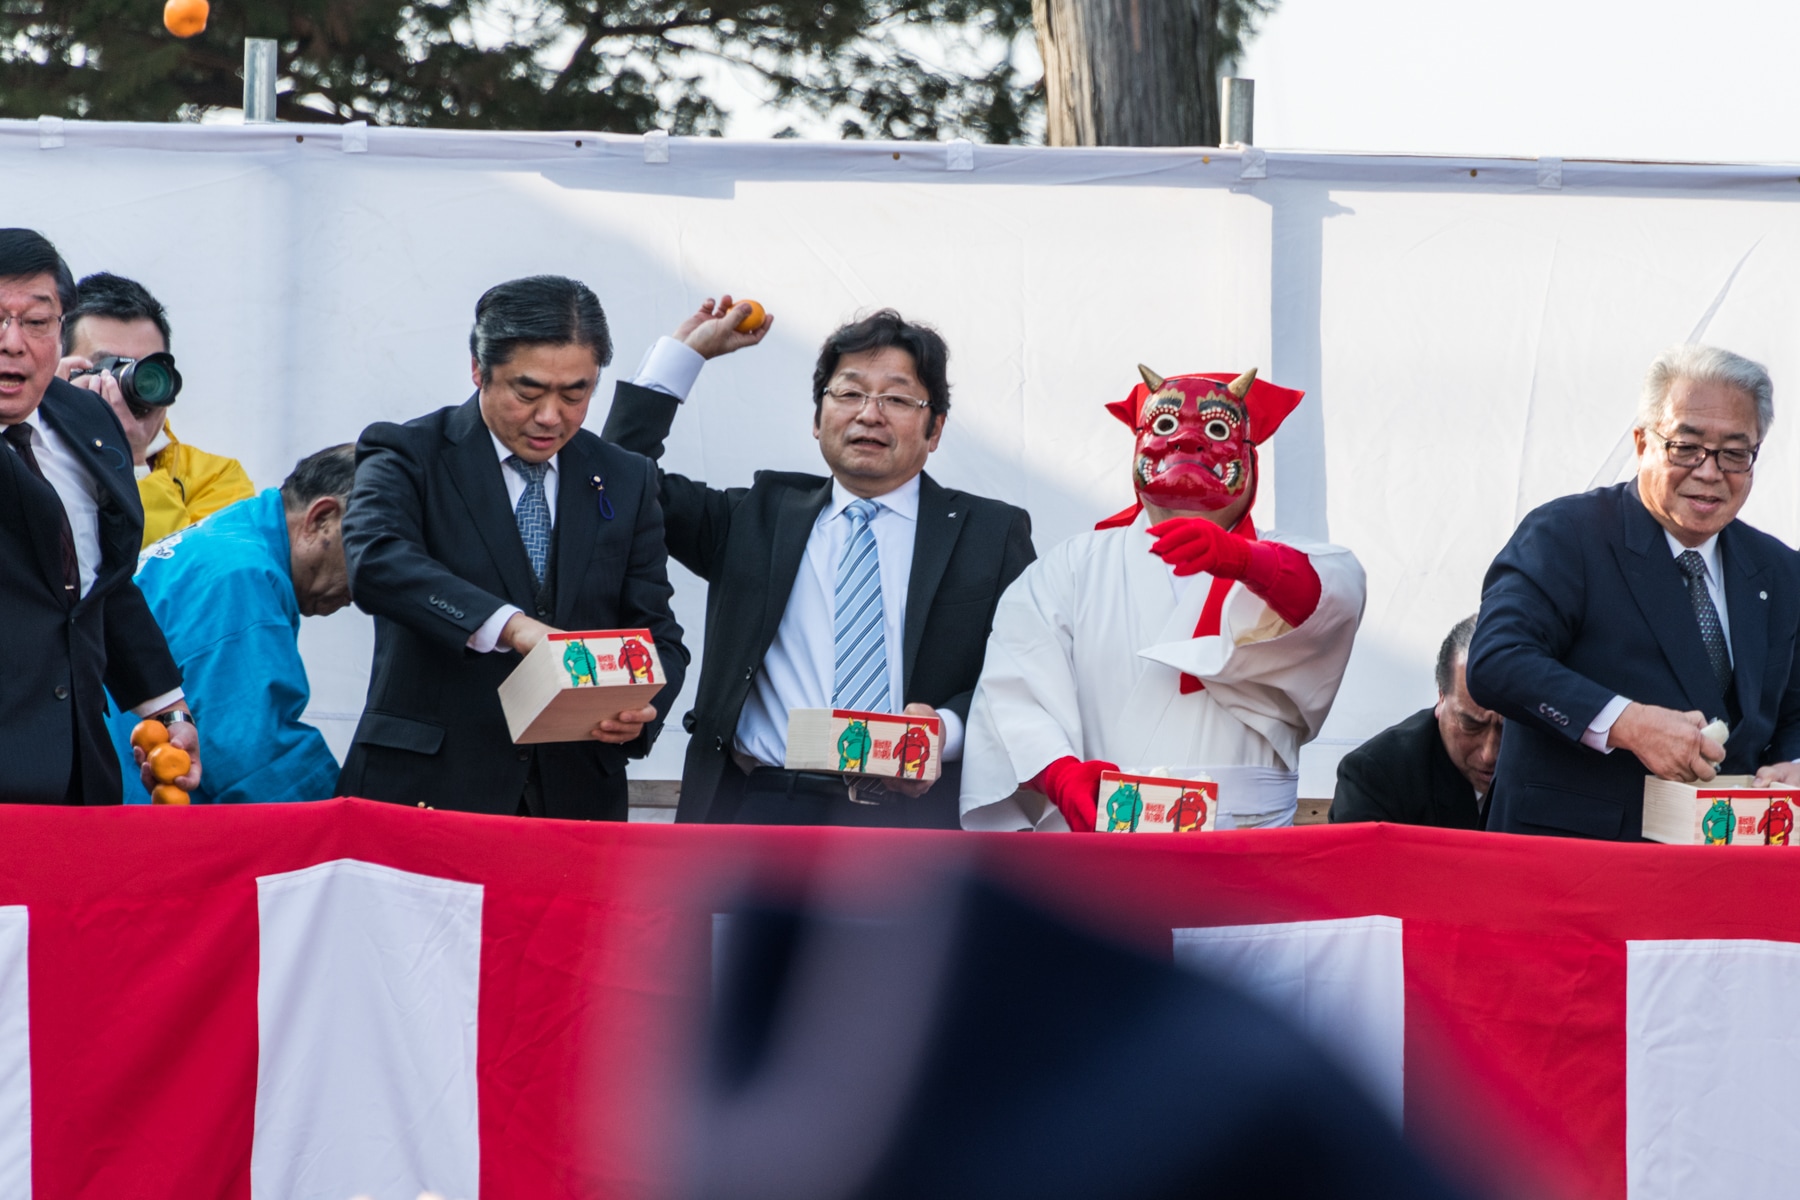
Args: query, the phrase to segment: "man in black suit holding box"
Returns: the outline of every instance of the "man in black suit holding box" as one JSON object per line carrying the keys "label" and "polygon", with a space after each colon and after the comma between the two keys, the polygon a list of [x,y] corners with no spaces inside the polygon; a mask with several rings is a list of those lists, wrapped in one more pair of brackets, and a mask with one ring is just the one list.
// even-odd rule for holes
{"label": "man in black suit holding box", "polygon": [[[660,474],[670,554],[709,582],[705,654],[695,708],[683,722],[691,733],[677,820],[957,828],[962,727],[981,667],[994,608],[1002,592],[1034,558],[1028,515],[1016,506],[938,486],[922,469],[941,438],[948,413],[947,348],[937,332],[884,310],[836,330],[825,342],[813,376],[814,430],[830,476],[762,470],[749,488],[714,489],[676,474]],[[832,707],[938,716],[943,723],[942,774],[935,785],[916,782],[853,786],[841,775],[784,770],[788,710]],[[677,410],[705,360],[760,341],[770,326],[739,332],[752,307],[710,300],[648,354],[635,382],[619,384],[603,437],[658,459]]]}
{"label": "man in black suit holding box", "polygon": [[[498,285],[479,300],[470,341],[476,396],[402,425],[377,423],[359,441],[356,485],[343,521],[352,596],[376,621],[375,659],[368,700],[338,785],[343,794],[464,811],[624,821],[628,808],[625,759],[646,755],[684,676],[687,657],[670,606],[662,518],[653,463],[581,429],[600,370],[612,357],[607,321],[593,292],[575,280],[542,275]],[[650,706],[617,714],[593,729],[593,741],[514,746],[496,689],[530,650],[550,632],[618,628],[648,628],[661,658],[667,683]]]}

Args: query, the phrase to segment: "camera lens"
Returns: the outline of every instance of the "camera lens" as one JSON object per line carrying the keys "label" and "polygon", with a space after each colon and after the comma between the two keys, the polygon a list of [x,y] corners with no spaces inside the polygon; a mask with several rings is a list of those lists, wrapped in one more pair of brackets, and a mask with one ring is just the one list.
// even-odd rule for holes
{"label": "camera lens", "polygon": [[175,367],[173,356],[165,352],[157,352],[146,356],[128,365],[117,375],[123,396],[130,402],[147,407],[164,407],[173,403],[181,388],[182,379]]}

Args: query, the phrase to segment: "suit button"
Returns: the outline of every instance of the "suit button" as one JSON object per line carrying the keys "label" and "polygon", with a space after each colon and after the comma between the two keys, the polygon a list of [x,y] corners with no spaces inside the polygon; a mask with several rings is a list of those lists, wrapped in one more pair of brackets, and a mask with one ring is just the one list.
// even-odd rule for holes
{"label": "suit button", "polygon": [[723,752],[724,748],[724,741],[721,735],[720,737],[715,737],[714,746],[715,744],[715,751]]}
{"label": "suit button", "polygon": [[54,690],[55,698],[59,700],[66,700],[69,695],[69,690],[66,686],[58,685]]}
{"label": "suit button", "polygon": [[529,757],[529,751],[522,749],[518,749],[516,752],[516,758],[520,761],[527,761]]}
{"label": "suit button", "polygon": [[749,681],[753,680],[757,669],[753,666],[746,668],[746,670],[744,678]]}

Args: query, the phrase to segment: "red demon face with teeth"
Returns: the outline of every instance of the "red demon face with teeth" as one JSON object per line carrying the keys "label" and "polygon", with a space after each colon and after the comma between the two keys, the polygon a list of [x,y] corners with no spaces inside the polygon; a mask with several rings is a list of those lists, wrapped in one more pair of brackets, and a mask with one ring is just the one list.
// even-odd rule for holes
{"label": "red demon face with teeth", "polygon": [[1239,384],[1223,384],[1198,375],[1165,379],[1149,389],[1136,421],[1137,438],[1134,459],[1134,483],[1141,498],[1162,508],[1189,511],[1216,511],[1228,508],[1243,496],[1252,483],[1255,458],[1246,406],[1230,389]]}

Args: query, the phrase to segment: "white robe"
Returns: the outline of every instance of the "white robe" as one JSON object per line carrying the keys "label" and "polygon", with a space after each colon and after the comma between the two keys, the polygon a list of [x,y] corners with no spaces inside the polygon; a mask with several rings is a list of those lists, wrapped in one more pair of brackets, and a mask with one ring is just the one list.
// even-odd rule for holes
{"label": "white robe", "polygon": [[[961,793],[962,825],[977,830],[1067,829],[1059,810],[1021,786],[1062,756],[1115,762],[1122,770],[1214,779],[1220,786],[1221,826],[1291,824],[1295,810],[1300,746],[1317,735],[1338,690],[1363,608],[1366,586],[1361,566],[1348,550],[1262,533],[1263,540],[1288,544],[1307,554],[1322,584],[1318,608],[1299,628],[1290,627],[1240,582],[1225,599],[1219,636],[1193,636],[1213,578],[1203,573],[1180,582],[1150,549],[1149,516],[1141,513],[1131,526],[1077,534],[1032,564],[1011,586],[999,602],[967,725]],[[1178,683],[1183,672],[1200,678],[1205,689],[1182,696]]]}

